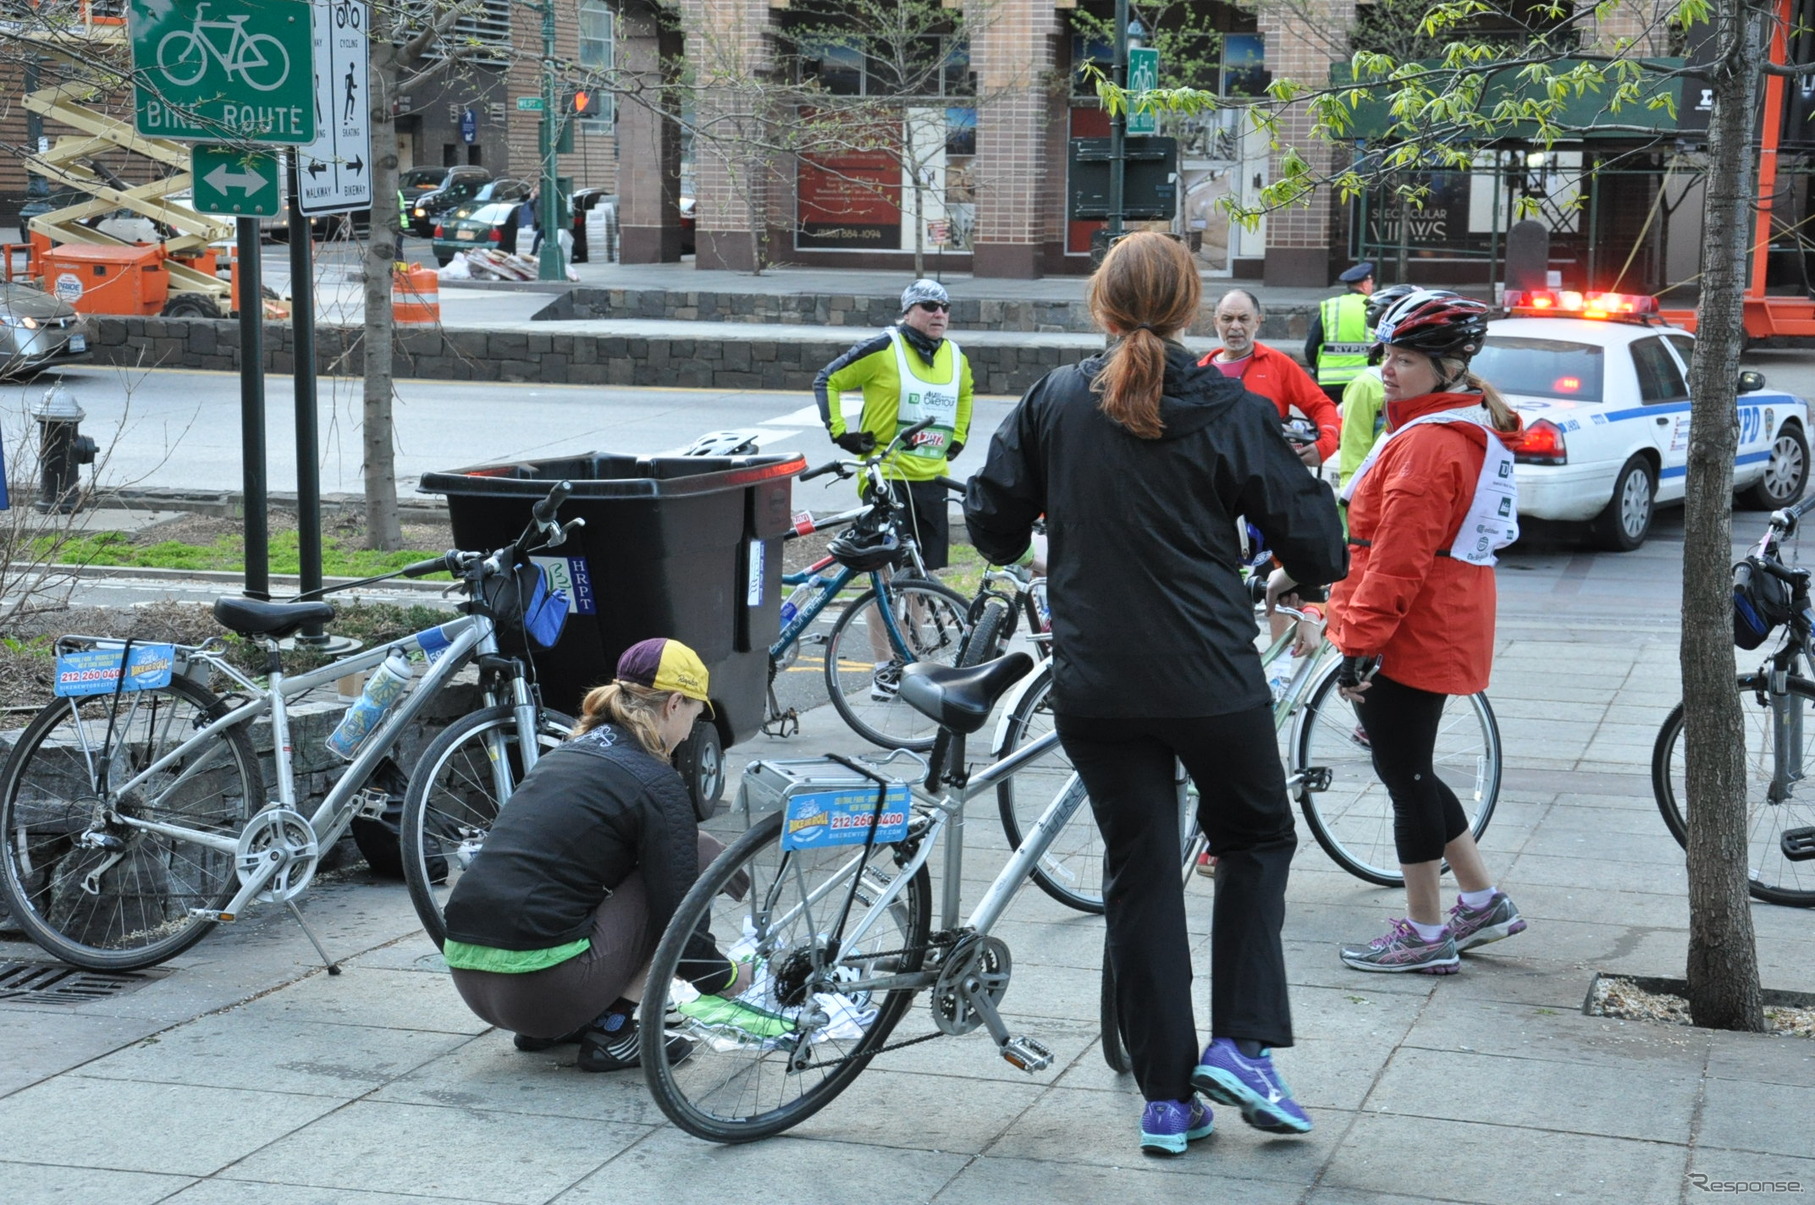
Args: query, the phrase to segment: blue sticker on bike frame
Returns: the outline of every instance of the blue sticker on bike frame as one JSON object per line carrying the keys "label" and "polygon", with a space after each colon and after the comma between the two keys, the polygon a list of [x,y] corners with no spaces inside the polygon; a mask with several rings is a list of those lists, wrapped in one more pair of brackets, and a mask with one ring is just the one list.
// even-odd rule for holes
{"label": "blue sticker on bike frame", "polygon": [[123,685],[121,681],[122,647],[79,650],[60,653],[57,658],[54,693],[60,697],[76,697],[112,693],[117,689],[134,691],[159,688],[170,684],[174,662],[174,644],[144,644],[132,646]]}
{"label": "blue sticker on bike frame", "polygon": [[[866,784],[794,795],[787,799],[781,843],[782,850],[802,850],[844,845],[862,845],[868,840],[870,826],[876,814],[878,788]],[[903,840],[907,833],[910,793],[907,783],[894,783],[888,788],[876,835],[877,845]]]}

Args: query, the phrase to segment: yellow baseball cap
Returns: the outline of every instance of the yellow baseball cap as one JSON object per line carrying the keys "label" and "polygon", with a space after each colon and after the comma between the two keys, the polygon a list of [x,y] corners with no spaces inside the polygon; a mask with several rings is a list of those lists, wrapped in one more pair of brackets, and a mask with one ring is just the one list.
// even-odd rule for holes
{"label": "yellow baseball cap", "polygon": [[650,638],[633,645],[622,654],[617,665],[615,677],[620,681],[662,691],[674,691],[704,703],[708,714],[714,714],[709,694],[709,672],[695,652],[680,641],[667,638]]}

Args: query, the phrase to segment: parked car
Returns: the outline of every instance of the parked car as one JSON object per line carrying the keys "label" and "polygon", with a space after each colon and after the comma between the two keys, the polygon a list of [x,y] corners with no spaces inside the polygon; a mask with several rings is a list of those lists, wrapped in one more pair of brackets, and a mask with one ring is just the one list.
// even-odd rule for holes
{"label": "parked car", "polygon": [[65,302],[32,286],[17,282],[0,283],[0,377],[25,376],[55,365],[85,360],[90,356],[87,320]]}
{"label": "parked car", "polygon": [[421,237],[431,237],[436,219],[442,214],[469,200],[486,184],[493,180],[492,172],[482,167],[461,166],[441,169],[414,169],[400,177],[400,191],[407,207],[403,224],[406,233],[413,233]]}
{"label": "parked car", "polygon": [[[527,245],[517,246],[515,240],[521,200],[490,203],[470,210],[457,211],[462,215],[448,214],[433,228],[433,253],[439,265],[446,266],[460,252],[478,246],[488,246],[494,249],[527,253],[530,249]],[[525,243],[533,236],[524,234]]]}
{"label": "parked car", "polygon": [[[1511,317],[1493,321],[1471,369],[1500,390],[1525,421],[1525,431],[1514,452],[1520,515],[1538,519],[1587,522],[1596,545],[1626,552],[1643,544],[1657,506],[1680,502],[1684,496],[1691,406],[1687,383],[1695,336],[1663,323],[1650,296],[1541,291],[1507,294]],[[1761,373],[1741,373],[1739,398],[1740,440],[1735,462],[1734,488],[1759,507],[1778,508],[1802,497],[1810,472],[1808,403],[1800,397],[1767,388]]]}

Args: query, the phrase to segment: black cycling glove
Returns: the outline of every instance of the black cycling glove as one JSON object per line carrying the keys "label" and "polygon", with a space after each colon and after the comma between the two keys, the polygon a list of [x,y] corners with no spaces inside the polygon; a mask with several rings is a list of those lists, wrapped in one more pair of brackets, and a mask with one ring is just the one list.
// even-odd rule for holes
{"label": "black cycling glove", "polygon": [[874,449],[876,441],[874,436],[865,431],[848,431],[833,438],[833,442],[842,449],[854,455],[865,455]]}
{"label": "black cycling glove", "polygon": [[1369,681],[1380,668],[1382,658],[1378,655],[1345,655],[1340,662],[1337,675],[1337,680],[1340,687],[1353,689]]}
{"label": "black cycling glove", "polygon": [[949,444],[946,455],[948,461],[956,459],[961,453],[965,445],[962,441],[954,441]]}

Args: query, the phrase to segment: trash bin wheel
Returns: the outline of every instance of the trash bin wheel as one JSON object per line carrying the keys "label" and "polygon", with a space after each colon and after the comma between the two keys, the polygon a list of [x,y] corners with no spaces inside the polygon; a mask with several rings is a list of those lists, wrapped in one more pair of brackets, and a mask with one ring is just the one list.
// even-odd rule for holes
{"label": "trash bin wheel", "polygon": [[718,802],[722,799],[727,777],[724,748],[721,735],[713,722],[703,717],[696,722],[689,738],[677,747],[674,758],[675,764],[687,786],[693,801],[697,819],[704,821],[716,812]]}

